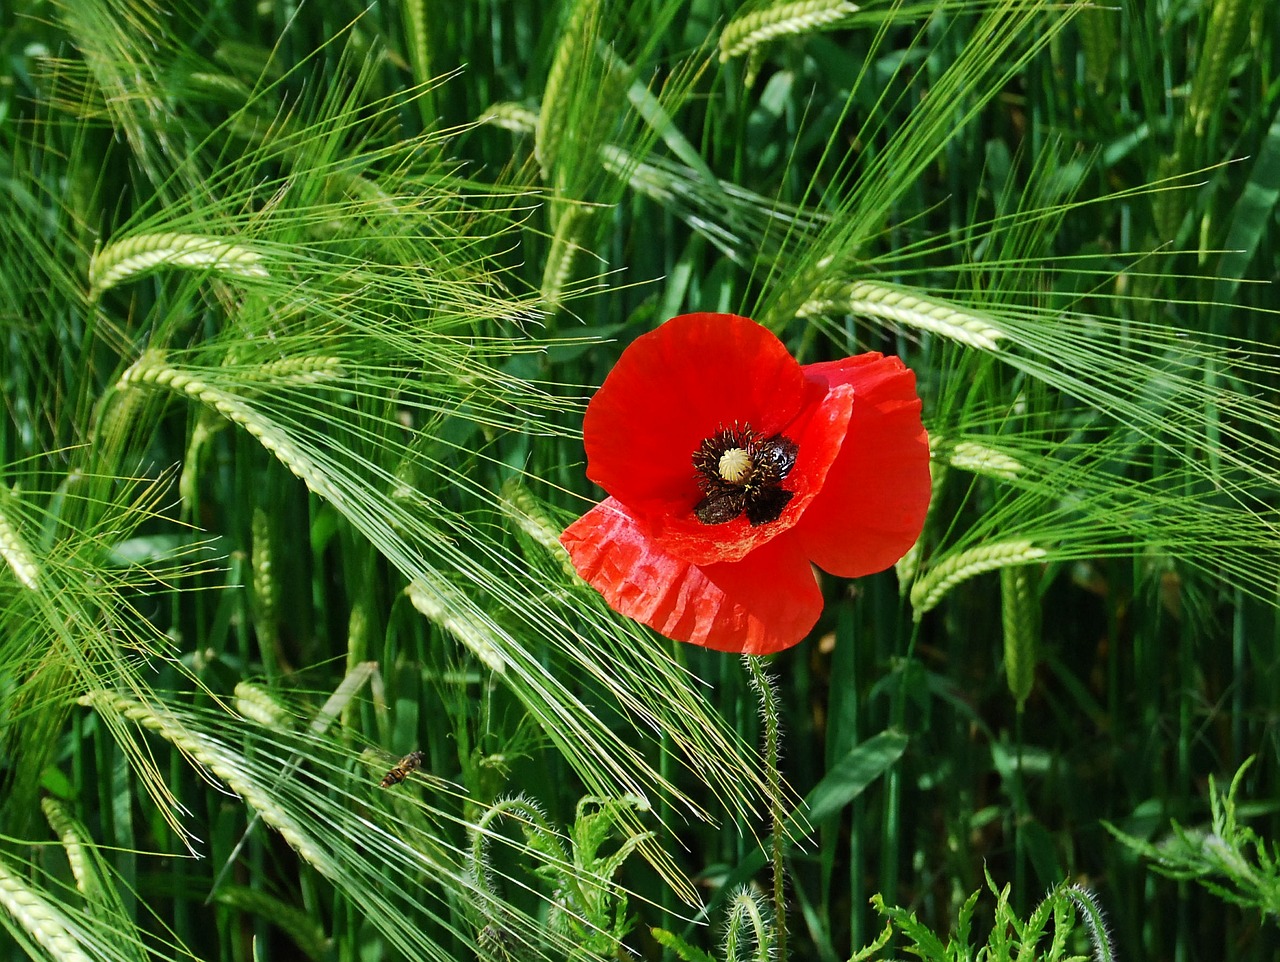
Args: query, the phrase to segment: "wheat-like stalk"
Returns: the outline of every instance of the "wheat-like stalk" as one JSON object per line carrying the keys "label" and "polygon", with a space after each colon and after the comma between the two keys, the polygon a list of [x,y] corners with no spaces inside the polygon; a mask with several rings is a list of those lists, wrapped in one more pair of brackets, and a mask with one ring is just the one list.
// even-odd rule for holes
{"label": "wheat-like stalk", "polygon": [[235,709],[243,717],[273,730],[285,730],[292,727],[292,717],[285,707],[267,690],[259,685],[240,680],[234,687]]}
{"label": "wheat-like stalk", "polygon": [[534,154],[545,182],[550,183],[555,173],[556,163],[566,130],[570,106],[577,92],[574,88],[574,75],[582,58],[592,56],[590,45],[590,29],[597,15],[598,0],[576,0],[559,42],[544,88],[540,109],[535,126]]}
{"label": "wheat-like stalk", "polygon": [[1021,539],[989,544],[957,553],[946,558],[912,586],[910,597],[916,620],[934,607],[957,585],[977,575],[1012,565],[1028,564],[1043,559],[1048,553],[1046,549],[1038,546],[1029,540]]}
{"label": "wheat-like stalk", "polygon": [[1231,64],[1241,52],[1249,13],[1254,7],[1252,0],[1213,0],[1187,107],[1188,116],[1194,127],[1194,137],[1203,137],[1208,121],[1224,109],[1224,95],[1229,84]]}
{"label": "wheat-like stalk", "polygon": [[86,895],[94,895],[95,876],[87,870],[85,852],[78,825],[60,802],[49,796],[41,798],[41,807],[50,826],[61,841],[73,876],[80,892]]}
{"label": "wheat-like stalk", "polygon": [[[227,423],[215,411],[203,407],[195,420],[184,456],[178,483],[179,494],[188,516],[196,516],[199,497],[199,483],[205,446]],[[136,388],[126,393],[137,396],[143,393]],[[116,391],[114,395],[118,397],[127,392]],[[122,406],[113,403],[112,410]]]}
{"label": "wheat-like stalk", "polygon": [[631,152],[614,144],[604,144],[599,152],[604,169],[627,184],[629,188],[662,204],[672,204],[678,199],[672,187],[671,175],[646,162],[640,160]]}
{"label": "wheat-like stalk", "polygon": [[1087,6],[1077,14],[1074,21],[1080,38],[1085,68],[1085,77],[1098,93],[1104,92],[1119,43],[1120,10],[1099,6]]}
{"label": "wheat-like stalk", "polygon": [[279,580],[275,576],[273,559],[278,554],[275,535],[269,514],[260,507],[254,507],[251,523],[251,565],[253,590],[252,599],[252,612],[256,631],[264,648],[274,651],[279,641],[278,620],[280,592]]}
{"label": "wheat-like stalk", "polygon": [[[1151,198],[1152,214],[1159,240],[1164,243],[1171,243],[1177,235],[1186,209],[1188,192],[1177,187],[1166,186],[1152,191]],[[1182,160],[1176,152],[1159,157],[1156,168],[1156,184],[1178,177],[1182,169]]]}
{"label": "wheat-like stalk", "polygon": [[912,582],[918,572],[923,551],[921,538],[917,540],[908,551],[895,563],[894,567],[899,586],[900,592]]}
{"label": "wheat-like stalk", "polygon": [[502,674],[506,669],[506,660],[501,652],[488,638],[489,631],[478,616],[469,600],[446,582],[438,582],[429,586],[420,581],[413,581],[406,587],[405,593],[416,610],[451,634],[495,673]]}
{"label": "wheat-like stalk", "polygon": [[202,71],[194,71],[185,75],[185,82],[194,89],[204,93],[209,93],[222,97],[229,95],[241,103],[246,102],[253,96],[253,90],[242,81],[228,74]]}
{"label": "wheat-like stalk", "polygon": [[512,479],[503,484],[499,506],[518,528],[550,554],[571,579],[576,580],[578,576],[567,551],[559,540],[560,530],[530,491],[516,480]]}
{"label": "wheat-like stalk", "polygon": [[122,374],[118,386],[137,385],[166,388],[199,400],[246,430],[317,495],[333,503],[341,504],[343,500],[341,493],[311,457],[298,446],[290,436],[236,396],[209,385],[194,374],[173,367],[166,362],[163,352],[151,350],[146,352]]}
{"label": "wheat-like stalk", "polygon": [[949,466],[975,474],[1006,480],[1016,479],[1026,470],[1025,465],[1016,458],[981,443],[966,440],[949,444],[943,435],[930,434],[931,455],[936,459],[943,459]]}
{"label": "wheat-like stalk", "polygon": [[[1250,11],[1257,7],[1251,0],[1213,0],[1202,38],[1196,70],[1190,81],[1190,88],[1185,115],[1176,137],[1173,150],[1160,158],[1157,165],[1156,183],[1176,178],[1197,165],[1210,120],[1222,113],[1230,80],[1231,67],[1242,48],[1247,49],[1246,38]],[[1187,191],[1172,186],[1153,191],[1152,211],[1160,239],[1166,242],[1173,241],[1178,234],[1190,203]]]}
{"label": "wheat-like stalk", "polygon": [[405,38],[410,56],[410,61],[414,66],[416,79],[420,82],[427,82],[432,77],[431,46],[427,23],[428,17],[425,0],[409,0],[403,5],[405,29]]}
{"label": "wheat-like stalk", "polygon": [[859,8],[856,4],[842,0],[799,0],[799,2],[783,3],[737,17],[730,21],[722,33],[719,41],[720,61],[724,62],[749,52],[763,44],[781,37],[809,33],[831,26],[857,12]]}
{"label": "wheat-like stalk", "polygon": [[550,307],[557,307],[561,302],[565,288],[572,278],[574,265],[583,250],[579,243],[583,230],[594,214],[594,210],[574,203],[559,206],[559,214],[546,261],[541,286],[543,302]]}
{"label": "wheat-like stalk", "polygon": [[1038,607],[1031,586],[1030,569],[1025,564],[1000,568],[1004,662],[1008,687],[1015,698],[1020,713],[1033,686],[1036,660]]}
{"label": "wheat-like stalk", "polygon": [[519,134],[529,134],[534,132],[538,123],[538,113],[520,104],[511,102],[500,102],[492,105],[477,117],[476,123],[492,125]]}
{"label": "wheat-like stalk", "polygon": [[978,349],[993,352],[999,349],[999,341],[1008,336],[997,327],[992,318],[980,313],[963,309],[899,289],[860,280],[804,303],[796,314],[803,317],[826,314],[845,313],[893,321],[903,325],[937,334]]}
{"label": "wheat-like stalk", "polygon": [[23,586],[33,591],[38,589],[40,569],[34,557],[4,509],[4,502],[8,500],[7,496],[0,496],[0,554]]}
{"label": "wheat-like stalk", "polygon": [[89,266],[90,298],[94,299],[126,279],[161,266],[212,271],[223,274],[251,278],[266,278],[270,274],[262,264],[262,254],[243,245],[213,237],[179,233],[161,233],[134,236],[108,245],[92,256]]}
{"label": "wheat-like stalk", "polygon": [[98,408],[98,420],[96,433],[108,451],[117,450],[125,443],[134,429],[141,421],[140,414],[146,399],[144,393],[131,387],[123,388],[117,383],[115,389],[105,392]]}
{"label": "wheat-like stalk", "polygon": [[242,378],[270,382],[273,387],[288,385],[308,385],[332,381],[344,375],[344,363],[340,358],[322,355],[314,356],[307,355],[285,358],[246,368],[237,368],[236,373]]}
{"label": "wheat-like stalk", "polygon": [[17,925],[49,952],[51,957],[66,962],[93,962],[81,949],[80,942],[71,933],[71,920],[37,890],[28,885],[22,874],[13,871],[0,858],[0,903]]}
{"label": "wheat-like stalk", "polygon": [[953,467],[981,475],[1010,480],[1017,478],[1025,470],[1025,466],[1017,459],[980,443],[967,441],[956,442],[949,455],[949,463]]}
{"label": "wheat-like stalk", "polygon": [[247,803],[298,852],[301,857],[330,879],[337,877],[337,868],[328,854],[275,799],[270,793],[262,789],[247,772],[244,760],[204,734],[191,730],[176,716],[113,692],[98,690],[83,695],[78,702],[100,712],[109,711],[155,732],[220,779],[237,795]]}

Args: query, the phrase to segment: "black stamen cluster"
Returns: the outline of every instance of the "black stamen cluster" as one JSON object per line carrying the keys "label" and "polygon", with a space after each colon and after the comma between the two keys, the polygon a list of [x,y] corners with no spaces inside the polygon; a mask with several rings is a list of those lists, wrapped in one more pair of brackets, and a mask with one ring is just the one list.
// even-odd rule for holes
{"label": "black stamen cluster", "polygon": [[[794,466],[798,452],[796,443],[781,434],[766,438],[750,429],[750,425],[735,425],[731,428],[721,427],[715,434],[703,440],[692,458],[699,486],[705,496],[694,508],[695,515],[703,524],[723,524],[745,513],[750,525],[757,526],[776,520],[794,494],[780,486]],[[751,464],[740,481],[730,481],[720,476],[719,463],[724,452],[738,447],[745,451]]]}

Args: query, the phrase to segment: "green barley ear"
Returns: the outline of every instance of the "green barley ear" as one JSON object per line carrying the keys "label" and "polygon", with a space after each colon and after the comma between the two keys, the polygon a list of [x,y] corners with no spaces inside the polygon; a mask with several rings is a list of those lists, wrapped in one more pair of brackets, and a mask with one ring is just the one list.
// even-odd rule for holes
{"label": "green barley ear", "polygon": [[[1222,113],[1226,103],[1232,64],[1241,51],[1252,49],[1245,42],[1249,27],[1249,12],[1256,6],[1248,0],[1213,0],[1209,16],[1203,32],[1198,61],[1192,77],[1185,115],[1176,135],[1173,151],[1160,158],[1157,164],[1157,182],[1172,179],[1203,164],[1202,146],[1211,120]],[[1152,199],[1153,214],[1160,241],[1169,242],[1175,240],[1189,204],[1189,196],[1184,190],[1164,189],[1154,193]]]}
{"label": "green barley ear", "polygon": [[952,443],[944,435],[930,434],[930,451],[935,461],[941,460],[951,467],[974,474],[1000,480],[1015,480],[1026,473],[1026,465],[1016,458],[985,443],[963,440]]}
{"label": "green barley ear", "polygon": [[329,853],[306,828],[246,771],[243,758],[231,753],[208,737],[189,728],[180,718],[163,708],[155,708],[113,692],[98,689],[79,698],[80,705],[94,708],[99,714],[129,721],[162,737],[189,758],[219,778],[240,798],[255,809],[261,819],[278,832],[301,857],[328,878],[334,878],[339,871]]}
{"label": "green barley ear", "polygon": [[253,89],[232,74],[202,70],[194,70],[174,79],[184,88],[183,93],[190,95],[194,99],[208,100],[241,107],[253,97]]}
{"label": "green barley ear", "polygon": [[38,889],[27,882],[27,872],[10,868],[5,859],[0,856],[0,907],[5,913],[5,926],[17,943],[25,948],[32,958],[44,957],[62,962],[93,962],[92,957],[82,950],[80,940],[72,933],[77,927],[72,919]]}
{"label": "green barley ear", "polygon": [[[1188,201],[1186,191],[1167,186],[1161,189],[1153,191],[1150,197],[1151,211],[1158,239],[1165,243],[1172,243],[1178,235],[1185,214]],[[1171,181],[1180,176],[1183,166],[1183,161],[1178,150],[1162,156],[1157,163],[1156,176],[1158,182]]]}
{"label": "green barley ear", "polygon": [[[183,461],[178,483],[178,491],[183,504],[185,518],[196,517],[199,506],[200,481],[207,447],[212,438],[228,423],[210,408],[201,408],[194,420]],[[143,393],[136,388],[121,389],[117,388],[113,393],[115,397],[137,398]],[[123,405],[115,404],[110,410],[115,411]]]}
{"label": "green barley ear", "polygon": [[488,125],[504,129],[519,135],[533,134],[537,127],[539,114],[520,104],[511,102],[500,102],[491,105],[476,118],[476,123],[480,125]]}
{"label": "green barley ear", "polygon": [[1033,687],[1039,632],[1039,608],[1031,583],[1031,569],[1027,564],[1000,568],[1003,636],[1004,644],[1004,662],[1008,686],[1016,701],[1017,709],[1020,713]]}
{"label": "green barley ear", "polygon": [[554,522],[544,506],[525,485],[513,477],[503,484],[499,506],[517,530],[550,556],[570,579],[576,581],[578,577],[567,551],[559,540],[560,526]]}
{"label": "green barley ear", "polygon": [[441,578],[429,584],[423,581],[414,581],[405,588],[405,593],[416,610],[455,638],[495,674],[503,674],[508,666],[499,645],[493,642],[494,627],[491,621],[458,589]]}
{"label": "green barley ear", "polygon": [[[919,574],[925,554],[925,547],[931,540],[930,521],[927,517],[925,526],[915,542],[894,566],[901,596],[906,595]],[[948,458],[941,456],[940,452],[947,446],[943,435],[930,434],[929,443],[931,487],[930,504],[937,504],[946,483],[950,464]]]}
{"label": "green barley ear", "polygon": [[842,0],[799,0],[799,2],[780,3],[739,15],[729,22],[719,38],[720,59],[721,63],[754,52],[760,47],[773,40],[789,36],[796,36],[833,28],[859,10],[856,4]]}
{"label": "green barley ear", "polygon": [[1247,49],[1244,43],[1249,23],[1249,13],[1255,5],[1249,0],[1214,0],[1205,32],[1187,106],[1188,116],[1196,138],[1202,137],[1211,118],[1224,109],[1231,65],[1242,49]]}
{"label": "green barley ear", "polygon": [[234,687],[234,708],[240,715],[269,729],[286,730],[293,728],[293,715],[267,688],[247,681],[239,681]]}
{"label": "green barley ear", "polygon": [[160,233],[133,236],[107,245],[91,257],[88,273],[91,300],[96,300],[103,293],[118,284],[164,267],[210,272],[231,277],[264,279],[270,276],[262,261],[262,254],[245,245],[218,238],[184,233]]}
{"label": "green barley ear", "polygon": [[912,586],[910,597],[916,621],[933,608],[957,585],[980,574],[1001,569],[1009,566],[1026,564],[1044,559],[1049,552],[1026,538],[1001,542],[995,542],[949,555],[930,569]]}
{"label": "green barley ear", "polygon": [[32,591],[38,590],[40,569],[35,558],[17,527],[17,517],[10,509],[10,503],[14,498],[6,486],[0,483],[0,554],[19,583],[25,588]]}
{"label": "green barley ear", "polygon": [[77,888],[98,925],[112,931],[113,936],[130,945],[139,944],[140,936],[131,920],[108,863],[83,823],[73,816],[63,803],[51,797],[41,799],[41,808],[49,824],[61,842]]}
{"label": "green barley ear", "polygon": [[932,333],[982,351],[997,352],[1005,335],[994,318],[977,311],[964,309],[904,289],[870,281],[858,281],[828,288],[803,304],[796,313],[801,317],[837,314],[851,314]]}
{"label": "green barley ear", "polygon": [[264,652],[276,652],[279,647],[279,629],[280,583],[274,572],[273,559],[280,555],[277,533],[271,518],[261,507],[254,507],[251,524],[252,614],[259,645]]}
{"label": "green barley ear", "polygon": [[425,126],[430,126],[436,115],[431,82],[433,74],[431,55],[431,46],[426,7],[426,0],[408,0],[402,6],[402,20],[405,30],[405,40],[408,57],[413,69],[413,76],[420,86],[414,100],[419,109]]}
{"label": "green barley ear", "polygon": [[579,83],[588,72],[587,64],[596,56],[592,48],[599,17],[599,0],[576,0],[561,35],[545,86],[535,131],[535,156],[545,182],[551,184],[555,178],[566,131],[574,129],[570,122],[573,105],[579,93]]}
{"label": "green barley ear", "polygon": [[238,396],[213,386],[196,374],[170,365],[163,351],[151,349],[144,352],[122,375],[116,386],[117,390],[132,386],[162,388],[196,399],[244,429],[317,495],[330,501],[342,503],[342,494],[333,484],[328,474],[298,445],[290,434]]}
{"label": "green barley ear", "polygon": [[899,593],[905,593],[908,587],[917,576],[924,550],[924,533],[893,566],[899,586]]}
{"label": "green barley ear", "polygon": [[61,842],[78,890],[88,897],[95,897],[100,882],[89,863],[84,841],[85,835],[84,829],[70,814],[62,803],[51,797],[41,799],[41,808],[49,824]]}
{"label": "green barley ear", "polygon": [[587,229],[594,219],[597,209],[574,203],[565,202],[553,205],[557,211],[555,227],[545,265],[541,283],[542,300],[548,308],[558,308],[562,305],[566,289],[574,275],[574,269],[580,255],[586,251],[580,244],[587,235]]}
{"label": "green barley ear", "polygon": [[[642,98],[634,69],[619,52],[615,43],[606,39],[602,0],[570,0],[568,13],[547,78],[534,131],[534,154],[549,196],[545,208],[549,241],[540,284],[543,305],[553,311],[563,305],[581,255],[593,248],[603,220],[598,215],[621,193],[622,184],[608,174],[602,162],[601,152],[615,140],[633,138],[632,126],[643,110],[632,111],[632,102]],[[509,124],[518,123],[518,115],[508,111],[490,117]]]}
{"label": "green barley ear", "polygon": [[1084,60],[1085,80],[1099,93],[1104,92],[1119,43],[1119,23],[1120,11],[1099,6],[1087,6],[1075,15],[1074,22],[1079,35]]}
{"label": "green barley ear", "polygon": [[139,426],[147,424],[146,407],[152,400],[148,392],[118,383],[104,391],[96,406],[94,420],[94,444],[101,452],[105,464],[129,447]]}
{"label": "green barley ear", "polygon": [[235,374],[251,385],[260,384],[263,391],[288,386],[303,386],[332,382],[344,375],[346,365],[342,358],[329,355],[299,355],[254,365],[237,367]]}

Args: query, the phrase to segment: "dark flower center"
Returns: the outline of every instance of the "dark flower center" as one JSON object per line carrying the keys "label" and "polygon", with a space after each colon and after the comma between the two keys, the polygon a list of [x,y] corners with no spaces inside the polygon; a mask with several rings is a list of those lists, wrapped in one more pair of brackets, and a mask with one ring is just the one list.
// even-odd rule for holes
{"label": "dark flower center", "polygon": [[715,434],[703,440],[692,458],[699,487],[705,496],[694,508],[695,515],[703,524],[723,524],[744,513],[751,525],[758,526],[776,520],[794,494],[780,486],[795,464],[798,448],[795,442],[780,434],[767,437],[751,430],[750,425],[735,425],[731,429],[721,427]]}

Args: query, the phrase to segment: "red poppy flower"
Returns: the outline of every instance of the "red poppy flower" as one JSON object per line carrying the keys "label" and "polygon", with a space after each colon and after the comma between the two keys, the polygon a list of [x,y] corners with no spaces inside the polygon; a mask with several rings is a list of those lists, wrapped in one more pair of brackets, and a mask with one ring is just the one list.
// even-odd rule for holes
{"label": "red poppy flower", "polygon": [[913,375],[898,358],[873,353],[801,366],[773,334],[753,321],[736,315],[699,313],[674,318],[630,344],[589,404],[583,421],[588,476],[612,495],[568,527],[560,538],[580,575],[616,610],[678,640],[726,651],[765,655],[798,643],[821,615],[822,597],[811,563],[839,577],[857,577],[891,567],[914,543],[922,528],[930,494],[928,443]]}

